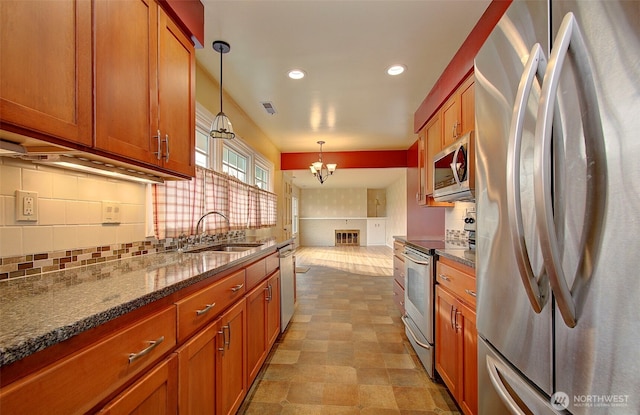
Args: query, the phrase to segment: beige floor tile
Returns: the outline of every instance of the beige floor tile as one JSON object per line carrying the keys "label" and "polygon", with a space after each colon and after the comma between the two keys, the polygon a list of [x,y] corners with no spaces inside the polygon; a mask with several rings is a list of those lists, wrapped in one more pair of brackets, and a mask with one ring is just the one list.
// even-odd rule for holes
{"label": "beige floor tile", "polygon": [[280,403],[286,399],[289,388],[290,382],[288,381],[260,380],[252,397],[252,402],[275,403]]}
{"label": "beige floor tile", "polygon": [[378,385],[390,385],[390,380],[389,375],[387,369],[381,368],[357,368],[357,381],[359,384]]}
{"label": "beige floor tile", "polygon": [[359,385],[360,405],[365,408],[367,407],[393,409],[399,409],[396,402],[392,386],[384,385]]}
{"label": "beige floor tile", "polygon": [[302,382],[298,383],[291,383],[286,397],[287,401],[293,404],[308,404],[317,405],[322,404],[324,384],[319,382],[315,383],[309,382]]}
{"label": "beige floor tile", "polygon": [[326,373],[325,383],[350,384],[355,384],[359,383],[357,370],[353,367],[344,365],[328,365],[325,367]]}
{"label": "beige floor tile", "polygon": [[325,405],[354,406],[358,405],[359,401],[359,385],[355,384],[340,384],[328,383],[324,385],[322,404]]}
{"label": "beige floor tile", "polygon": [[294,350],[285,350],[277,349],[271,359],[270,363],[281,364],[292,364],[298,362],[301,352]]}
{"label": "beige floor tile", "polygon": [[397,405],[400,410],[432,410],[436,409],[436,406],[429,391],[425,388],[418,388],[394,386],[393,391]]}

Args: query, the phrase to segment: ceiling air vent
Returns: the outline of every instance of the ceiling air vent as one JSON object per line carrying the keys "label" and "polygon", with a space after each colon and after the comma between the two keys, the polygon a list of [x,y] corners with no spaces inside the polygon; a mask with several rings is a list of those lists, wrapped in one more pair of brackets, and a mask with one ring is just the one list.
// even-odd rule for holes
{"label": "ceiling air vent", "polygon": [[275,115],[276,114],[276,110],[272,102],[264,101],[265,102],[261,102],[261,104],[267,113],[271,115]]}

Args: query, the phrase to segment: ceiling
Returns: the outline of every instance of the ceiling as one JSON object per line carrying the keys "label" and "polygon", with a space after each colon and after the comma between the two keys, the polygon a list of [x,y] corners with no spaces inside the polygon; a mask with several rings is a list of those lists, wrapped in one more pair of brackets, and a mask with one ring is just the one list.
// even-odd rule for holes
{"label": "ceiling", "polygon": [[[319,152],[318,140],[325,140],[323,151],[394,150],[409,148],[417,139],[413,131],[413,115],[488,5],[489,0],[241,0],[201,0],[205,8],[205,48],[196,51],[196,59],[215,79],[219,79],[220,55],[211,48],[212,42],[219,39],[230,43],[231,51],[223,57],[223,88],[264,132],[281,152]],[[323,187],[362,188],[383,188],[400,178],[405,169],[341,169],[339,165],[336,173],[324,183]],[[320,186],[319,182],[307,171],[294,171],[294,184],[303,188]],[[391,64],[403,64],[408,68],[403,74],[393,77],[385,73]],[[307,76],[300,80],[288,79],[287,72],[295,68],[304,70]],[[262,106],[263,101],[271,102],[277,111],[275,115],[268,114]]]}

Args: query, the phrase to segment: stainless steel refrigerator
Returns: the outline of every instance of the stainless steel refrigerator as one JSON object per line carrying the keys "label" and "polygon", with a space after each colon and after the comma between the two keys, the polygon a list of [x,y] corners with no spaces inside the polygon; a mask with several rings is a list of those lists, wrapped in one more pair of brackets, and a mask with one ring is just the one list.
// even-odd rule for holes
{"label": "stainless steel refrigerator", "polygon": [[514,1],[480,50],[475,61],[476,94],[477,308],[479,391],[479,413],[492,415],[505,413],[640,414],[640,1],[588,1]]}

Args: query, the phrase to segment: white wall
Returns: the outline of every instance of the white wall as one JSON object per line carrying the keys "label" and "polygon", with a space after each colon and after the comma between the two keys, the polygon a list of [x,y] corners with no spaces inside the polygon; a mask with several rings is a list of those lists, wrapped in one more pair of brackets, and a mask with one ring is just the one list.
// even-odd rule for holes
{"label": "white wall", "polygon": [[406,173],[401,178],[386,189],[387,216],[386,227],[386,245],[393,247],[393,236],[406,236],[407,232],[407,184]]}
{"label": "white wall", "polygon": [[[0,257],[16,256],[55,251],[141,241],[145,239],[145,209],[146,185],[127,181],[116,180],[39,165],[17,159],[0,158]],[[39,219],[36,223],[15,221],[15,190],[34,191],[38,193]],[[102,201],[120,202],[121,206],[121,225],[102,225]]]}
{"label": "white wall", "polygon": [[300,218],[365,218],[367,215],[367,191],[365,188],[361,189],[336,189],[329,188],[325,189],[301,189],[300,196]]}

